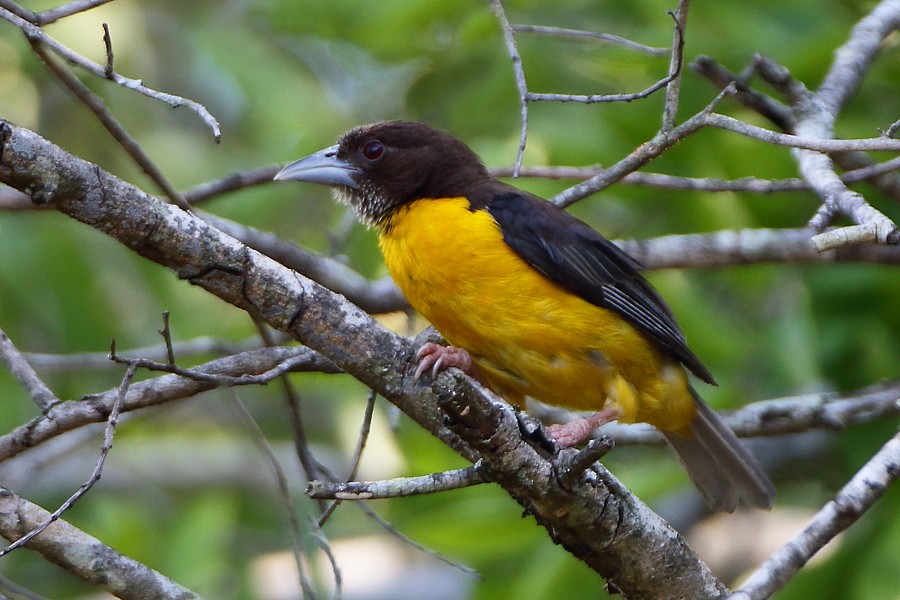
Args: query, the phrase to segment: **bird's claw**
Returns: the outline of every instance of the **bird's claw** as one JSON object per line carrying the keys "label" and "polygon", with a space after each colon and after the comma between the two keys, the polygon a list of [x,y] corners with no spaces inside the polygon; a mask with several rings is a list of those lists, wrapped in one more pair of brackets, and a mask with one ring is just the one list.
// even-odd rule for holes
{"label": "bird's claw", "polygon": [[458,368],[468,375],[480,380],[480,378],[469,354],[463,349],[451,346],[444,346],[431,342],[427,342],[420,347],[416,354],[418,364],[413,376],[414,381],[418,381],[423,374],[430,371],[432,378],[436,377],[441,371],[451,367]]}

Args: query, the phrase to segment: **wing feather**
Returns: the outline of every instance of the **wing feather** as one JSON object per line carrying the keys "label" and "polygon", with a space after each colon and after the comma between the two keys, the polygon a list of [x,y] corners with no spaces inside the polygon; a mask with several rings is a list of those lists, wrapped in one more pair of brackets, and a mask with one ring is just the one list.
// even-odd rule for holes
{"label": "wing feather", "polygon": [[660,346],[672,353],[699,378],[709,383],[715,383],[709,371],[689,348],[672,312],[658,293],[640,274],[640,264],[585,223],[554,205],[510,186],[497,182],[479,201],[473,202],[473,209],[485,207],[499,224],[505,241],[526,262],[545,276],[596,305],[616,312]]}

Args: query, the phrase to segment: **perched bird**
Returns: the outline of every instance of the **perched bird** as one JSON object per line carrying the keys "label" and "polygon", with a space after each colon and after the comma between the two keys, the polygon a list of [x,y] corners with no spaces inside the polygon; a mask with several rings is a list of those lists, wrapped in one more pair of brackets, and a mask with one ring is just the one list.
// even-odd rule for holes
{"label": "perched bird", "polygon": [[331,185],[338,200],[349,205],[361,221],[377,230],[387,268],[412,306],[428,319],[453,347],[426,344],[420,351],[418,374],[430,368],[459,365],[511,402],[521,403],[526,395],[548,404],[595,412],[590,418],[548,429],[563,447],[579,443],[595,426],[617,418],[622,423],[645,422],[657,427],[677,453],[693,481],[712,508],[732,512],[739,503],[768,508],[773,504],[774,488],[753,457],[691,387],[685,368],[705,382],[714,383],[713,376],[686,344],[686,340],[664,300],[638,272],[641,265],[585,223],[555,205],[491,177],[478,155],[454,136],[417,122],[389,121],[358,127],[344,134],[337,144],[293,163],[279,172],[275,178]]}

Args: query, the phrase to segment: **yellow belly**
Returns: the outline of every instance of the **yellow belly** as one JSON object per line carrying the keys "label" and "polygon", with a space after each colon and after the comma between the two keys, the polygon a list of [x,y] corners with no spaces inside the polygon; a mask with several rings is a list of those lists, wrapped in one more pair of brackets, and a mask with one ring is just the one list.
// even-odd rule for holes
{"label": "yellow belly", "polygon": [[511,401],[520,401],[526,395],[547,403],[582,410],[600,410],[608,401],[618,408],[623,422],[644,421],[665,429],[680,429],[690,422],[695,412],[683,367],[658,352],[640,332],[613,312],[589,303],[538,273],[514,253],[504,242],[498,225],[486,210],[470,211],[466,198],[419,200],[397,211],[380,233],[380,245],[389,271],[413,307],[434,325],[451,344],[467,350],[492,388]]}

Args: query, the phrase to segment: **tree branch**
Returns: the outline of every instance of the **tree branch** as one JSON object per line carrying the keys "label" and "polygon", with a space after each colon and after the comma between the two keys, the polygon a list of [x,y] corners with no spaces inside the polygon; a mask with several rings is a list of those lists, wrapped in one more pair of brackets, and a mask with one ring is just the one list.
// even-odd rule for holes
{"label": "tree branch", "polygon": [[414,477],[400,477],[382,481],[346,481],[342,482],[310,481],[307,490],[307,495],[314,499],[363,500],[393,498],[442,492],[476,485],[488,482],[478,463],[464,468]]}
{"label": "tree branch", "polygon": [[[26,10],[24,18],[19,12],[10,9],[15,3],[7,1],[0,4],[0,18],[9,22],[20,29],[28,39],[36,41],[47,46],[67,61],[80,67],[101,78],[108,78],[117,84],[159,101],[164,102],[173,108],[185,106],[198,115],[212,131],[216,141],[220,141],[221,135],[220,125],[214,116],[201,103],[175,95],[163,92],[144,86],[141,80],[131,79],[114,72],[111,78],[107,77],[106,67],[84,57],[44,33],[35,23],[44,24],[49,21],[42,22],[42,15],[46,14],[54,20],[69,15],[60,13],[60,16],[52,15],[53,10],[38,14]],[[66,6],[78,8],[77,12],[93,6],[82,7],[91,2],[73,2]]]}
{"label": "tree branch", "polygon": [[547,26],[518,24],[511,27],[515,33],[528,33],[569,38],[584,38],[593,39],[621,46],[634,51],[656,56],[664,56],[670,54],[670,49],[653,47],[638,43],[623,37],[612,34],[598,32]]}
{"label": "tree branch", "polygon": [[4,331],[0,330],[0,359],[29,394],[40,410],[44,412],[59,401],[55,395],[37,374],[28,362],[11,341]]}
{"label": "tree branch", "polygon": [[528,121],[528,102],[531,98],[527,85],[521,57],[516,44],[515,32],[506,15],[501,0],[489,0],[491,7],[500,24],[506,47],[512,63],[520,107],[520,116],[521,122],[520,137],[516,160],[513,169],[513,177],[517,177],[522,164],[527,141]]}
{"label": "tree branch", "polygon": [[764,600],[783,587],[807,562],[817,552],[827,543],[858,520],[884,493],[900,474],[900,433],[887,442],[837,494],[834,498],[818,512],[804,530],[768,559],[761,566],[740,589],[728,596],[733,600]]}
{"label": "tree branch", "polygon": [[[39,553],[46,559],[78,575],[81,579],[115,595],[123,600],[145,600],[149,598],[162,598],[180,600],[201,599],[198,595],[184,588],[160,573],[120,553],[65,521],[61,519],[53,521],[40,535],[27,543],[26,547]],[[7,489],[0,487],[0,535],[12,541],[18,539],[51,517],[50,513]]]}
{"label": "tree branch", "polygon": [[[34,133],[0,120],[0,180],[116,239],[144,257],[168,267],[178,275],[300,340],[388,399],[419,424],[473,463],[481,458],[492,480],[497,481],[544,526],[554,539],[628,595],[638,597],[665,594],[695,598],[719,598],[725,593],[722,585],[676,532],[599,466],[588,471],[574,485],[564,486],[558,477],[559,461],[541,454],[522,438],[514,410],[506,403],[456,371],[441,373],[431,390],[413,381],[407,370],[415,351],[411,342],[386,330],[367,314],[335,294],[230,238],[196,217],[148,195],[40,138]],[[45,158],[38,162],[31,160],[36,154]]]}
{"label": "tree branch", "polygon": [[[0,461],[5,460],[58,435],[87,424],[106,420],[115,402],[117,390],[113,389],[77,400],[60,402],[50,407],[44,414],[0,437]],[[300,370],[316,371],[334,369],[334,364],[307,348],[285,347],[274,347],[254,350],[236,355],[214,360],[197,368],[208,374],[237,377],[262,373],[271,370],[286,361],[304,355],[308,359]],[[121,410],[127,412],[191,396],[219,387],[220,382],[209,379],[200,379],[170,374],[134,383],[128,389]]]}

